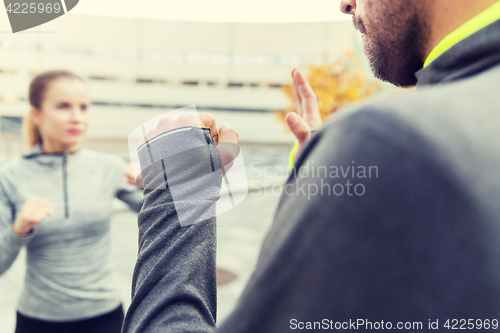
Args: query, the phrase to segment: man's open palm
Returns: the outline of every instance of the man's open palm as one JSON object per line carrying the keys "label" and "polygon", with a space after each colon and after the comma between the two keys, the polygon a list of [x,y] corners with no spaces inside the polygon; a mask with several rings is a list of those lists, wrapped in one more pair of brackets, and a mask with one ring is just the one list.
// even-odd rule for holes
{"label": "man's open palm", "polygon": [[322,123],[316,96],[304,74],[295,68],[292,72],[293,83],[297,104],[297,112],[292,112],[288,114],[286,118],[288,126],[298,141],[298,146],[295,155],[296,159],[299,156],[303,149],[310,139],[311,135],[311,131],[321,129]]}

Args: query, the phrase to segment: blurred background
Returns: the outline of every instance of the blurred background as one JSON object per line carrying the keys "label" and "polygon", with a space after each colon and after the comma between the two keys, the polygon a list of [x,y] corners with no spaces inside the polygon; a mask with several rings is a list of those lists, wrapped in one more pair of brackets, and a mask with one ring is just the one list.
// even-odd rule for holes
{"label": "blurred background", "polygon": [[[350,21],[314,23],[222,23],[172,22],[155,20],[75,15],[71,13],[38,27],[39,33],[30,30],[15,34],[0,34],[0,113],[2,117],[2,132],[16,132],[27,109],[27,87],[34,74],[50,69],[61,68],[73,71],[86,79],[90,87],[92,101],[92,119],[87,138],[87,146],[101,150],[104,142],[113,152],[127,153],[126,140],[130,132],[139,124],[162,113],[194,103],[198,110],[211,112],[219,119],[223,119],[239,130],[242,143],[277,144],[291,144],[293,137],[277,119],[275,113],[286,108],[289,101],[281,88],[291,83],[292,68],[331,63],[348,50],[354,50],[356,46],[355,34]],[[9,144],[10,150],[5,148],[5,154],[13,154],[18,146]]]}
{"label": "blurred background", "polygon": [[[22,120],[28,109],[27,94],[29,82],[34,75],[47,70],[60,69],[70,70],[83,77],[90,87],[92,103],[90,124],[85,143],[86,147],[128,158],[127,138],[130,132],[142,123],[165,112],[188,105],[195,104],[199,112],[211,112],[219,123],[226,121],[239,132],[241,149],[247,170],[249,194],[243,203],[218,217],[219,323],[230,312],[250,275],[258,256],[260,245],[272,221],[280,192],[272,189],[274,184],[281,184],[286,178],[282,171],[288,165],[288,154],[295,140],[283,121],[285,113],[295,110],[290,74],[293,68],[301,68],[306,72],[318,96],[322,117],[326,117],[345,104],[393,89],[373,79],[362,53],[361,42],[349,19],[338,11],[339,1],[277,1],[273,5],[259,0],[251,3],[220,1],[204,2],[192,0],[181,3],[155,0],[129,2],[84,0],[69,13],[44,25],[12,35],[6,13],[0,10],[0,164],[18,158],[27,152],[23,145]],[[137,251],[136,215],[117,202],[112,224],[112,252],[117,274],[117,282],[126,307],[130,301],[130,281]],[[23,251],[8,272],[0,277],[0,333],[13,332],[17,299],[23,285],[25,255]]]}

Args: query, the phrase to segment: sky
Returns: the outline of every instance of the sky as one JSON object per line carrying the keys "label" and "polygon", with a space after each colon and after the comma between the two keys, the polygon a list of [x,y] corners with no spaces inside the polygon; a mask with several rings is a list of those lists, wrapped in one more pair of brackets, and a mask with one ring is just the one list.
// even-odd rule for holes
{"label": "sky", "polygon": [[156,19],[160,20],[181,21],[224,22],[307,22],[344,21],[352,19],[347,15],[342,14],[339,9],[340,0],[126,0],[80,0],[78,4],[70,13],[79,14],[118,17]]}

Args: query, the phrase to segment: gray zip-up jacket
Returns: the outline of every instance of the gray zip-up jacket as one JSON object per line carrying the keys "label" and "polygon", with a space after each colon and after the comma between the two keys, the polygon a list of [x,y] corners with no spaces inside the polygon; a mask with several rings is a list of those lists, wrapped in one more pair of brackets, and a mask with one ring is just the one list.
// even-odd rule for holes
{"label": "gray zip-up jacket", "polygon": [[[18,311],[27,316],[47,321],[66,321],[89,318],[111,311],[121,303],[118,294],[115,289],[109,253],[109,230],[112,211],[112,200],[116,197],[127,203],[132,209],[138,212],[142,205],[142,191],[134,186],[127,184],[124,172],[126,163],[119,157],[82,148],[74,153],[41,154],[40,146],[36,146],[30,155],[4,166],[0,170],[0,275],[9,268],[23,246],[27,246],[27,267],[24,288],[18,304]],[[12,224],[25,201],[32,195],[52,202],[55,207],[54,215],[45,218],[28,236],[20,237],[12,230]]]}
{"label": "gray zip-up jacket", "polygon": [[[500,311],[500,20],[459,43],[418,73],[419,89],[415,92],[363,104],[344,110],[315,135],[300,157],[284,188],[273,225],[263,245],[257,266],[233,313],[218,329],[225,333],[273,333],[294,331],[403,329],[410,331],[450,331],[445,327],[478,330],[499,325]],[[171,175],[161,173],[161,163],[182,165],[168,156],[165,161],[158,159],[155,166],[143,170],[145,189],[144,205],[139,215],[139,253],[133,281],[133,299],[126,316],[123,329],[124,333],[197,332],[215,331],[216,313],[215,257],[215,218],[185,227],[181,227],[169,187],[164,185]],[[206,163],[207,155],[199,154],[200,161]],[[194,190],[191,205],[198,201]],[[187,171],[179,167],[180,178]],[[165,135],[165,147],[170,143]]]}

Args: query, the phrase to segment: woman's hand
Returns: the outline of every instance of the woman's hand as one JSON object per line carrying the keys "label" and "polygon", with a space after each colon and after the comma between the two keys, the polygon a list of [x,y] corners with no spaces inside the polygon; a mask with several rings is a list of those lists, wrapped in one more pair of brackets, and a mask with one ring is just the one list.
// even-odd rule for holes
{"label": "woman's hand", "polygon": [[239,135],[237,131],[229,126],[227,122],[223,122],[219,128],[219,140],[216,146],[221,160],[223,176],[232,167],[239,152],[238,142],[239,140]]}
{"label": "woman's hand", "polygon": [[128,184],[135,185],[142,188],[143,187],[142,180],[142,175],[139,175],[136,181],[133,170],[132,164],[128,164],[128,165],[124,171],[124,175],[126,176]]}
{"label": "woman's hand", "polygon": [[178,128],[187,126],[200,127],[206,127],[210,128],[211,132],[213,138],[215,143],[217,143],[219,134],[217,130],[215,119],[211,114],[207,113],[186,113],[180,115],[176,117],[168,114],[162,117],[158,122],[155,127],[150,129],[145,137],[142,138],[139,142],[139,146],[148,140],[152,139],[156,136],[168,131]]}
{"label": "woman's hand", "polygon": [[297,158],[311,138],[311,131],[321,129],[322,123],[318,105],[317,98],[308,81],[304,74],[295,68],[292,73],[294,88],[297,104],[297,112],[292,112],[288,114],[286,118],[288,126],[298,141],[298,146],[294,157]]}
{"label": "woman's hand", "polygon": [[15,222],[13,223],[12,228],[14,232],[21,236],[26,235],[31,232],[33,228],[37,225],[45,218],[50,215],[54,214],[54,205],[50,202],[36,197],[32,197],[25,201],[19,214]]}

